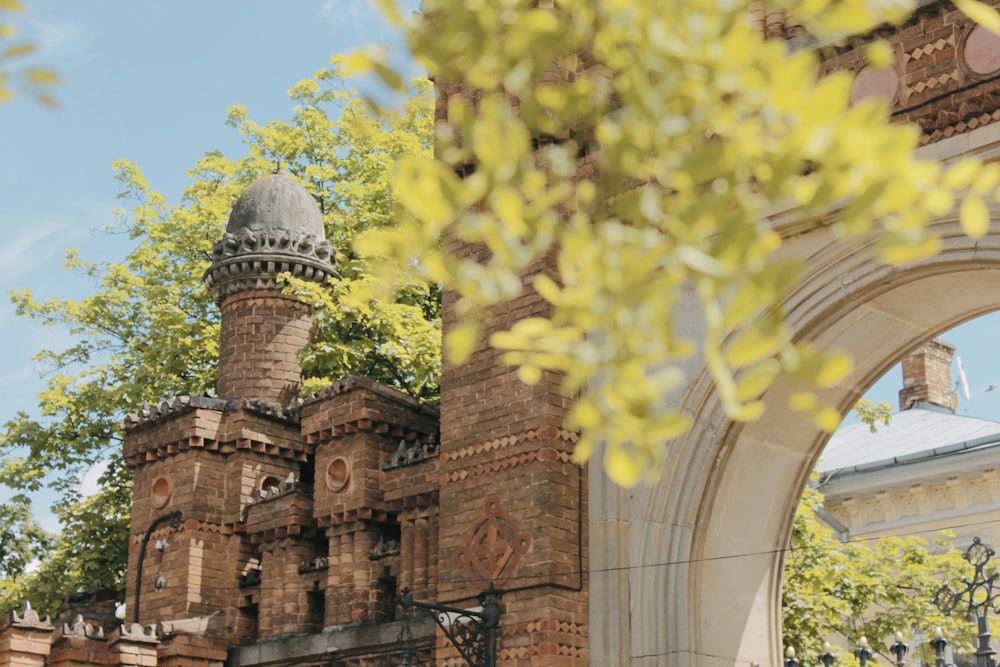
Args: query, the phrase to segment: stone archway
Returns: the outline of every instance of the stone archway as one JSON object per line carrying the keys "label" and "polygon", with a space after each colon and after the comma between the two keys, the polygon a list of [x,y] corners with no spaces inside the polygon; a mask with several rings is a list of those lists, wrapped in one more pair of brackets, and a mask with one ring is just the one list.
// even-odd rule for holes
{"label": "stone archway", "polygon": [[[767,393],[768,413],[755,424],[735,424],[724,417],[705,373],[694,364],[689,369],[692,380],[680,403],[695,417],[695,426],[683,440],[672,443],[670,465],[656,488],[625,490],[612,487],[596,469],[590,475],[591,665],[686,665],[780,664],[780,592],[783,556],[799,494],[827,439],[809,420],[785,407],[789,386],[779,383]],[[845,413],[872,383],[915,347],[953,326],[1000,307],[1000,231],[974,243],[963,235],[954,216],[937,221],[935,228],[945,241],[941,255],[904,267],[886,267],[873,259],[874,236],[838,245],[821,225],[806,229],[785,228],[788,250],[807,259],[803,279],[788,299],[786,308],[797,339],[845,349],[854,355],[855,371],[844,383],[826,392],[824,398]]]}

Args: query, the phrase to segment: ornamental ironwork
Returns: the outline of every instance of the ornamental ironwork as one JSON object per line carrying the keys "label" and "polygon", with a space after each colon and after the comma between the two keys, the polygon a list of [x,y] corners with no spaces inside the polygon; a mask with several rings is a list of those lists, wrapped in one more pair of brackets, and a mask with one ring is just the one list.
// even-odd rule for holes
{"label": "ornamental ironwork", "polygon": [[1000,588],[996,583],[998,574],[995,570],[987,574],[987,566],[996,552],[989,546],[984,543],[976,536],[963,555],[964,559],[974,566],[973,578],[962,577],[962,586],[956,589],[946,582],[936,592],[934,602],[942,612],[949,616],[956,608],[964,607],[966,619],[976,618],[978,633],[978,644],[976,654],[976,667],[996,667],[995,653],[990,644],[990,634],[987,619],[988,612],[1000,613]]}
{"label": "ornamental ironwork", "polygon": [[499,603],[499,596],[491,586],[487,591],[479,595],[480,609],[464,609],[413,600],[409,589],[404,589],[396,602],[405,609],[413,608],[430,614],[436,624],[470,667],[495,667],[497,658],[496,642],[501,613]]}

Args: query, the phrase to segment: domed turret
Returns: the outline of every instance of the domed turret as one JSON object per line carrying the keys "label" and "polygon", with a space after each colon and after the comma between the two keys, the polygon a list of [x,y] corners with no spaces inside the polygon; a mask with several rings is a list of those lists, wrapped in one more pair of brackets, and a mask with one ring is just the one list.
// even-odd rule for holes
{"label": "domed turret", "polygon": [[284,175],[270,175],[257,180],[239,198],[230,215],[225,235],[213,246],[213,263],[203,277],[206,287],[219,305],[229,295],[249,289],[280,289],[275,277],[284,272],[306,279],[320,282],[337,275],[333,250],[326,238],[321,214],[308,191],[294,178]]}
{"label": "domed turret", "polygon": [[218,395],[222,398],[256,398],[285,405],[296,397],[301,381],[301,371],[296,354],[310,340],[312,309],[293,295],[284,294],[277,277],[283,273],[320,283],[337,275],[333,251],[325,236],[322,217],[311,196],[298,181],[286,175],[271,175],[258,180],[243,193],[231,211],[225,235],[213,245],[213,264],[204,274],[204,283],[221,310],[218,383]]}

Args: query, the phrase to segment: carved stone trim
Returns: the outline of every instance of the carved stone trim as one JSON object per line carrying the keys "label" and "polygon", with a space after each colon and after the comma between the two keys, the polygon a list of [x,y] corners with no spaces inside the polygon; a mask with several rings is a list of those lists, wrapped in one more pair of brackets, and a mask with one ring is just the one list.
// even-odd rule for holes
{"label": "carved stone trim", "polygon": [[172,416],[186,413],[196,409],[206,409],[226,414],[239,410],[287,422],[299,423],[299,410],[297,405],[283,406],[266,400],[253,398],[235,399],[223,399],[197,396],[181,395],[164,397],[158,404],[151,405],[144,403],[138,411],[127,415],[120,425],[122,429],[127,431],[148,423],[157,422]]}
{"label": "carved stone trim", "polygon": [[213,245],[213,264],[205,273],[203,278],[206,288],[218,304],[227,296],[246,290],[282,289],[276,277],[282,273],[289,273],[296,277],[320,283],[339,275],[334,265],[334,253],[328,241],[312,235],[285,229],[252,229],[244,228],[234,233],[228,232]]}
{"label": "carved stone trim", "polygon": [[157,625],[153,624],[148,626],[143,626],[137,622],[130,624],[123,624],[113,632],[110,638],[111,643],[116,643],[122,641],[127,641],[135,643],[158,644],[160,640],[157,634]]}
{"label": "carved stone trim", "polygon": [[86,622],[81,614],[77,614],[71,623],[64,623],[62,629],[62,635],[95,639],[100,639],[104,637],[104,631],[102,627],[93,625]]}
{"label": "carved stone trim", "polygon": [[19,628],[49,631],[54,629],[47,615],[43,620],[39,617],[38,613],[26,605],[26,607],[20,615],[16,610],[11,610],[9,618],[12,625]]}

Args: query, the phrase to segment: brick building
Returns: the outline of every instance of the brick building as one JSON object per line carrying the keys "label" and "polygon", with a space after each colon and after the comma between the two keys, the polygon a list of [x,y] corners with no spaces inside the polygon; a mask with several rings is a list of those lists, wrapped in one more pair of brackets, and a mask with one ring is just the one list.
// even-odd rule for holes
{"label": "brick building", "polygon": [[[310,307],[281,292],[275,278],[284,271],[319,282],[337,272],[319,215],[307,193],[285,176],[270,176],[251,186],[236,205],[204,280],[222,312],[218,398],[173,397],[126,419],[125,454],[136,475],[125,626],[114,620],[109,602],[84,596],[70,600],[74,612],[54,624],[26,610],[0,621],[0,667],[122,665],[210,667],[333,665],[466,664],[428,615],[405,612],[393,600],[407,588],[415,602],[475,609],[491,586],[500,598],[498,664],[567,667],[582,665],[728,665],[779,659],[781,554],[798,494],[826,438],[811,421],[786,409],[781,383],[771,389],[769,413],[754,425],[729,422],[698,358],[691,361],[691,383],[677,400],[695,415],[692,430],[670,445],[672,455],[658,486],[622,491],[597,471],[581,471],[570,459],[575,436],[562,427],[567,404],[552,376],[525,387],[492,349],[480,348],[466,364],[444,367],[440,411],[364,378],[347,378],[299,403],[296,352],[310,336]],[[945,253],[912,266],[887,268],[871,256],[872,237],[834,245],[825,226],[789,213],[772,222],[806,269],[786,301],[794,338],[853,351],[857,370],[825,397],[846,410],[892,362],[951,325],[998,306],[990,287],[1000,275],[1000,235],[966,240],[952,215],[933,224],[948,241]],[[856,72],[855,96],[880,95],[890,102],[895,118],[919,124],[925,158],[995,157],[1000,135],[1000,44],[944,2],[925,2],[906,25],[881,31],[897,50],[896,68],[882,73],[864,68],[865,39],[831,52],[826,67]],[[483,317],[490,330],[545,311],[545,301],[531,290]],[[750,10],[768,35],[791,36],[796,29],[755,1]],[[439,122],[447,122],[447,96],[462,89],[439,84]],[[455,326],[454,297],[445,294],[444,327]],[[547,257],[526,273],[551,271]]]}
{"label": "brick building", "polygon": [[569,459],[574,436],[560,428],[560,413],[545,409],[547,386],[500,392],[515,379],[493,369],[494,359],[445,370],[444,407],[455,416],[442,421],[439,410],[366,378],[347,378],[304,400],[297,400],[301,379],[296,354],[310,337],[310,307],[281,291],[276,278],[282,271],[318,282],[337,275],[319,211],[307,191],[291,177],[276,175],[257,180],[234,205],[224,237],[218,241],[204,282],[222,311],[217,398],[174,396],[125,420],[125,456],[135,475],[125,626],[113,618],[111,603],[78,596],[59,629],[28,611],[10,616],[0,634],[0,664],[23,665],[262,665],[299,664],[369,666],[409,663],[466,664],[425,612],[404,611],[395,601],[406,590],[416,603],[477,609],[479,594],[493,587],[503,600],[498,659],[505,664],[586,664],[586,607],[584,593],[585,492],[582,472]]}
{"label": "brick building", "polygon": [[1000,422],[956,414],[958,400],[951,372],[954,346],[935,338],[903,360],[898,412],[892,415],[889,425],[880,425],[874,434],[865,423],[841,427],[832,437],[819,462],[820,487],[825,496],[826,520],[844,539],[866,540],[888,535],[918,535],[930,541],[946,529],[953,533],[952,541],[964,551],[976,536],[989,545],[1000,541],[1000,475],[996,469],[1000,458]]}

